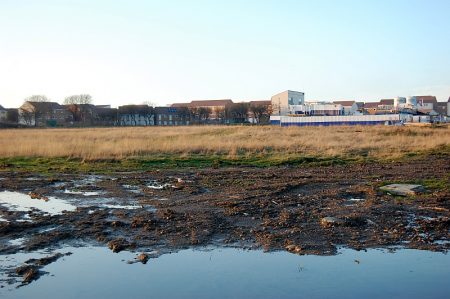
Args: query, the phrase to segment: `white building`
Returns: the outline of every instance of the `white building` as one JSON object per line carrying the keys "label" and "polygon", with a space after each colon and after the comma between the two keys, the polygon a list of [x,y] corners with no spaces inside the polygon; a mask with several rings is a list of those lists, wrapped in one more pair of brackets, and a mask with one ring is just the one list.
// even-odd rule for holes
{"label": "white building", "polygon": [[335,104],[342,105],[344,109],[344,115],[356,115],[358,111],[358,106],[356,102],[357,101],[334,101],[333,103]]}
{"label": "white building", "polygon": [[435,114],[434,108],[437,103],[437,100],[435,96],[415,96],[417,104],[417,110],[420,112],[430,114],[428,113]]}
{"label": "white building", "polygon": [[291,110],[291,114],[298,114],[312,116],[331,116],[344,115],[344,108],[342,105],[338,104],[323,102],[308,102],[302,105],[294,105],[290,106]]}
{"label": "white building", "polygon": [[449,116],[450,118],[450,96],[447,103],[447,116]]}
{"label": "white building", "polygon": [[304,105],[304,93],[302,92],[287,90],[287,91],[274,95],[271,99],[272,111],[272,115],[287,115],[292,113],[290,106],[300,105]]}

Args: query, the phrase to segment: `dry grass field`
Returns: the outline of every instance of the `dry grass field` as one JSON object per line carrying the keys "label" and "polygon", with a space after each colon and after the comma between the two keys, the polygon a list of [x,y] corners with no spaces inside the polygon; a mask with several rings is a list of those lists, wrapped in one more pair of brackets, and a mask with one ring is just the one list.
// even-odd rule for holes
{"label": "dry grass field", "polygon": [[335,156],[344,157],[360,156],[372,158],[397,158],[412,152],[421,152],[442,147],[447,148],[450,144],[450,128],[394,127],[377,126],[373,127],[299,127],[283,128],[272,126],[257,127],[243,126],[194,126],[190,127],[160,127],[69,129],[22,129],[0,130],[0,158],[29,157],[42,157],[49,158],[60,157],[79,158],[87,161],[150,157],[156,155],[173,155],[179,157],[188,157],[192,155],[217,155],[231,159],[242,157],[272,155],[297,155],[323,157]]}

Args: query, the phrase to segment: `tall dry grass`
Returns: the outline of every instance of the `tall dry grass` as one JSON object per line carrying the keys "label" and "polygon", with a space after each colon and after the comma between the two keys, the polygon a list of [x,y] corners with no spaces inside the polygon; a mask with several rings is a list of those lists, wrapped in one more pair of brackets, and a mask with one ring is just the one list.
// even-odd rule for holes
{"label": "tall dry grass", "polygon": [[271,126],[259,127],[193,126],[189,127],[154,127],[75,129],[40,129],[0,130],[0,157],[71,157],[89,160],[106,159],[120,159],[128,157],[143,157],[158,154],[173,154],[186,157],[191,154],[219,154],[234,157],[241,155],[270,154],[299,154],[319,156],[344,156],[361,155],[378,158],[389,157],[399,157],[408,152],[428,150],[444,145],[450,145],[450,128],[416,128],[394,127],[299,127],[283,128]]}

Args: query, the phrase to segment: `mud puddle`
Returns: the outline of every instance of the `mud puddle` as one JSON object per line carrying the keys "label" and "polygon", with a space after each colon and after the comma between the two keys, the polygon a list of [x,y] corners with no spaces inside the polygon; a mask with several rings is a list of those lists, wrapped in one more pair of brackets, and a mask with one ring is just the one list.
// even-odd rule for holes
{"label": "mud puddle", "polygon": [[51,215],[55,215],[60,214],[65,211],[73,211],[77,208],[75,206],[70,204],[63,200],[53,197],[37,198],[33,198],[29,195],[17,192],[2,191],[4,192],[0,192],[0,204],[8,209],[8,210],[24,212],[29,212],[33,210],[38,210],[44,213],[47,213]]}

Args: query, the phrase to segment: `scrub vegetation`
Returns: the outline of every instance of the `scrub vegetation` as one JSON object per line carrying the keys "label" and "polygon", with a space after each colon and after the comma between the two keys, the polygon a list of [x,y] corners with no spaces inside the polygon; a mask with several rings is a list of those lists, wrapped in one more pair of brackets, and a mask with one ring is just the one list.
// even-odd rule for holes
{"label": "scrub vegetation", "polygon": [[267,166],[309,164],[339,164],[351,162],[385,161],[411,158],[432,152],[446,155],[450,154],[450,130],[449,126],[436,128],[428,127],[296,127],[284,128],[273,126],[190,126],[188,127],[145,127],[74,129],[13,129],[0,131],[0,167],[4,169],[9,166],[20,167],[64,168],[68,170],[84,170],[80,163],[84,162],[86,171],[93,167],[113,170],[124,169],[141,169],[159,167],[213,167],[246,165],[263,167]]}

